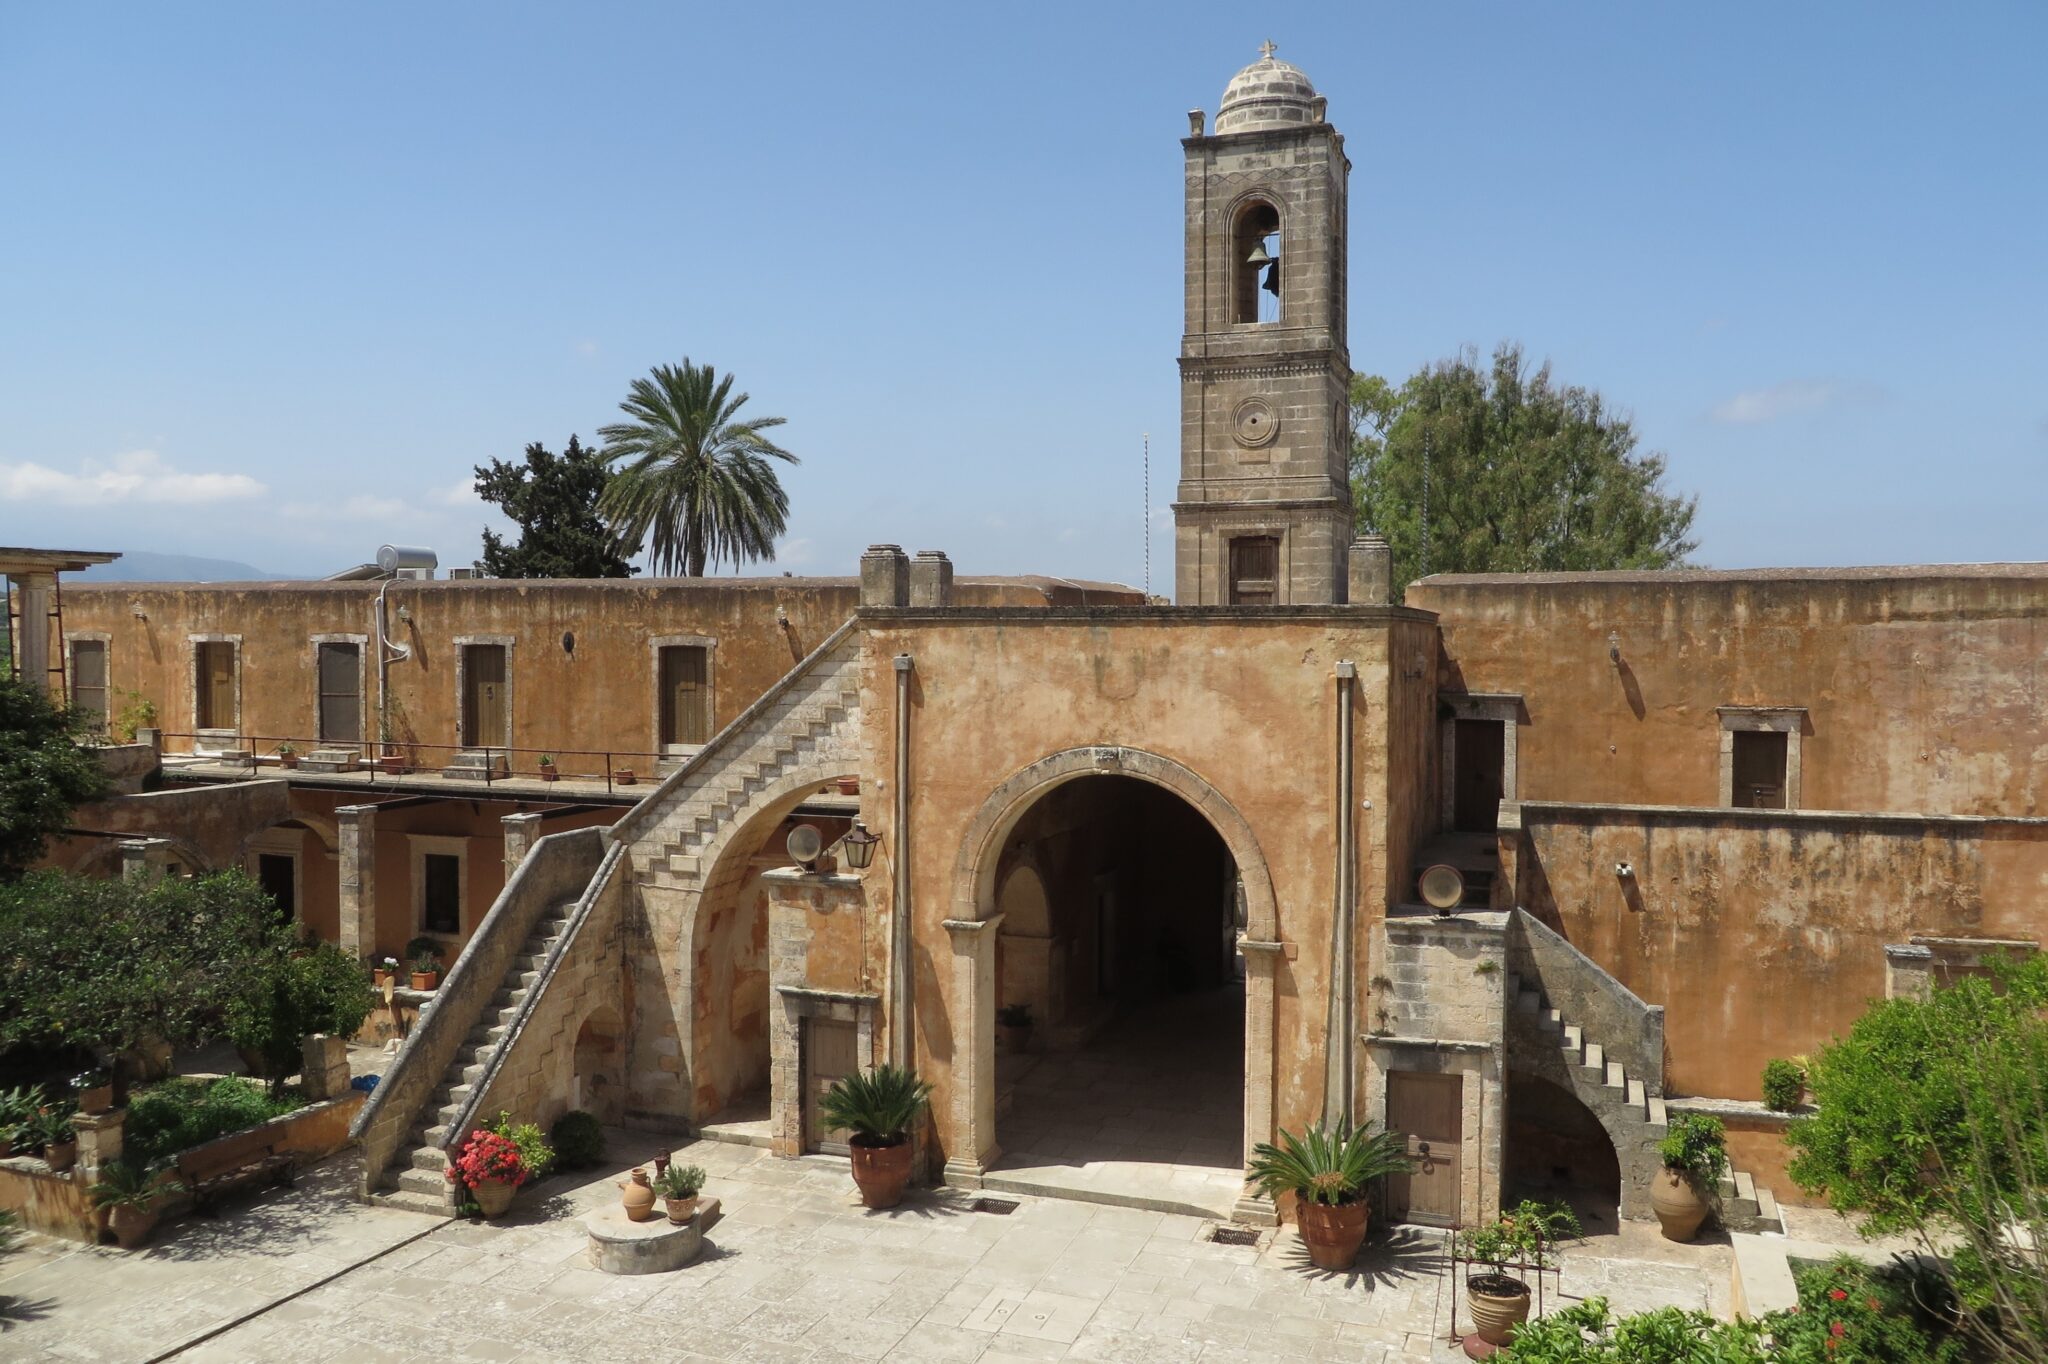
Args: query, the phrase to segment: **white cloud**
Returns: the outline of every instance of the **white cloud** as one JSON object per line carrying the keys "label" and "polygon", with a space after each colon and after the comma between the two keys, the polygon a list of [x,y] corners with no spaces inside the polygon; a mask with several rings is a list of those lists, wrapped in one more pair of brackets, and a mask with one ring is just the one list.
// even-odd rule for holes
{"label": "white cloud", "polygon": [[73,473],[32,462],[0,463],[0,500],[53,502],[68,505],[100,505],[111,503],[198,505],[246,499],[263,495],[266,486],[250,476],[236,473],[187,473],[169,466],[155,451],[145,449],[121,453],[106,461],[85,459]]}
{"label": "white cloud", "polygon": [[410,523],[420,521],[426,515],[417,504],[409,504],[401,499],[355,494],[339,501],[315,504],[289,502],[281,510],[284,515],[294,519],[312,521],[400,522]]}
{"label": "white cloud", "polygon": [[584,357],[595,357],[599,352],[599,344],[593,339],[584,339],[576,342],[574,348],[577,354]]}
{"label": "white cloud", "polygon": [[477,494],[473,477],[438,488],[431,488],[427,491],[426,500],[445,506],[464,508],[483,504]]}
{"label": "white cloud", "polygon": [[1840,385],[1831,382],[1807,380],[1791,380],[1764,388],[1738,393],[1714,407],[1710,415],[1714,421],[1725,424],[1742,425],[1760,424],[1791,414],[1818,410],[1847,396],[1847,391]]}

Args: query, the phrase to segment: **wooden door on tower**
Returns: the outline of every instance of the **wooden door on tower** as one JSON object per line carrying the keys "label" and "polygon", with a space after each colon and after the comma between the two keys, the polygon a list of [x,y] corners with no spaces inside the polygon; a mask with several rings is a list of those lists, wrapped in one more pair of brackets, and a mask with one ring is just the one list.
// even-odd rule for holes
{"label": "wooden door on tower", "polygon": [[804,1022],[803,1057],[804,1138],[806,1150],[837,1154],[847,1154],[849,1133],[843,1129],[826,1128],[821,1114],[823,1097],[840,1079],[859,1070],[858,1033],[855,1023],[811,1017]]}
{"label": "wooden door on tower", "polygon": [[1459,1159],[1462,1137],[1463,1075],[1395,1071],[1387,1075],[1387,1128],[1405,1135],[1407,1153],[1416,1163],[1414,1174],[1390,1176],[1388,1183],[1389,1212],[1397,1220],[1447,1227],[1457,1222],[1459,1211]]}

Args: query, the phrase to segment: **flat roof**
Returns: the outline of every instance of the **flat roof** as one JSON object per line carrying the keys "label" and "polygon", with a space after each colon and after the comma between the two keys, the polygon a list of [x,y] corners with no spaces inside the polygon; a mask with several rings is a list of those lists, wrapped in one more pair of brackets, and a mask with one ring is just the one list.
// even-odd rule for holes
{"label": "flat roof", "polygon": [[117,552],[0,546],[0,573],[31,572],[79,572],[92,565],[108,563],[122,556]]}
{"label": "flat roof", "polygon": [[1479,587],[1624,584],[1681,586],[1689,584],[1925,580],[2048,580],[2048,561],[1870,566],[1641,570],[1460,574],[1436,574],[1415,580],[1410,586]]}

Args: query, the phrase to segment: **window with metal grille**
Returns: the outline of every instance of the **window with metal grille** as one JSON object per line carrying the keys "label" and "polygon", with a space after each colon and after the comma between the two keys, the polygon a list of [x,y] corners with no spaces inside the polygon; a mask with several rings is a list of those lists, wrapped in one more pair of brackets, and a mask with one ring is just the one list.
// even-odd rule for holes
{"label": "window with metal grille", "polygon": [[1278,538],[1271,535],[1233,538],[1229,548],[1229,605],[1272,605],[1277,601]]}

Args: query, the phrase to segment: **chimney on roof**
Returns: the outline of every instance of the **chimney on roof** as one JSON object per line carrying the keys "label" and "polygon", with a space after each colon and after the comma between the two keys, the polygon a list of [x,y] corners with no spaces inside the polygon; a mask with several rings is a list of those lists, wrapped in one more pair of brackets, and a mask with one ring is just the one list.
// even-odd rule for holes
{"label": "chimney on roof", "polygon": [[909,569],[909,604],[914,607],[945,608],[952,606],[954,570],[948,557],[943,551],[925,550],[918,552]]}
{"label": "chimney on roof", "polygon": [[860,583],[859,606],[864,607],[903,607],[909,605],[909,560],[900,546],[889,544],[871,545],[860,559]]}

